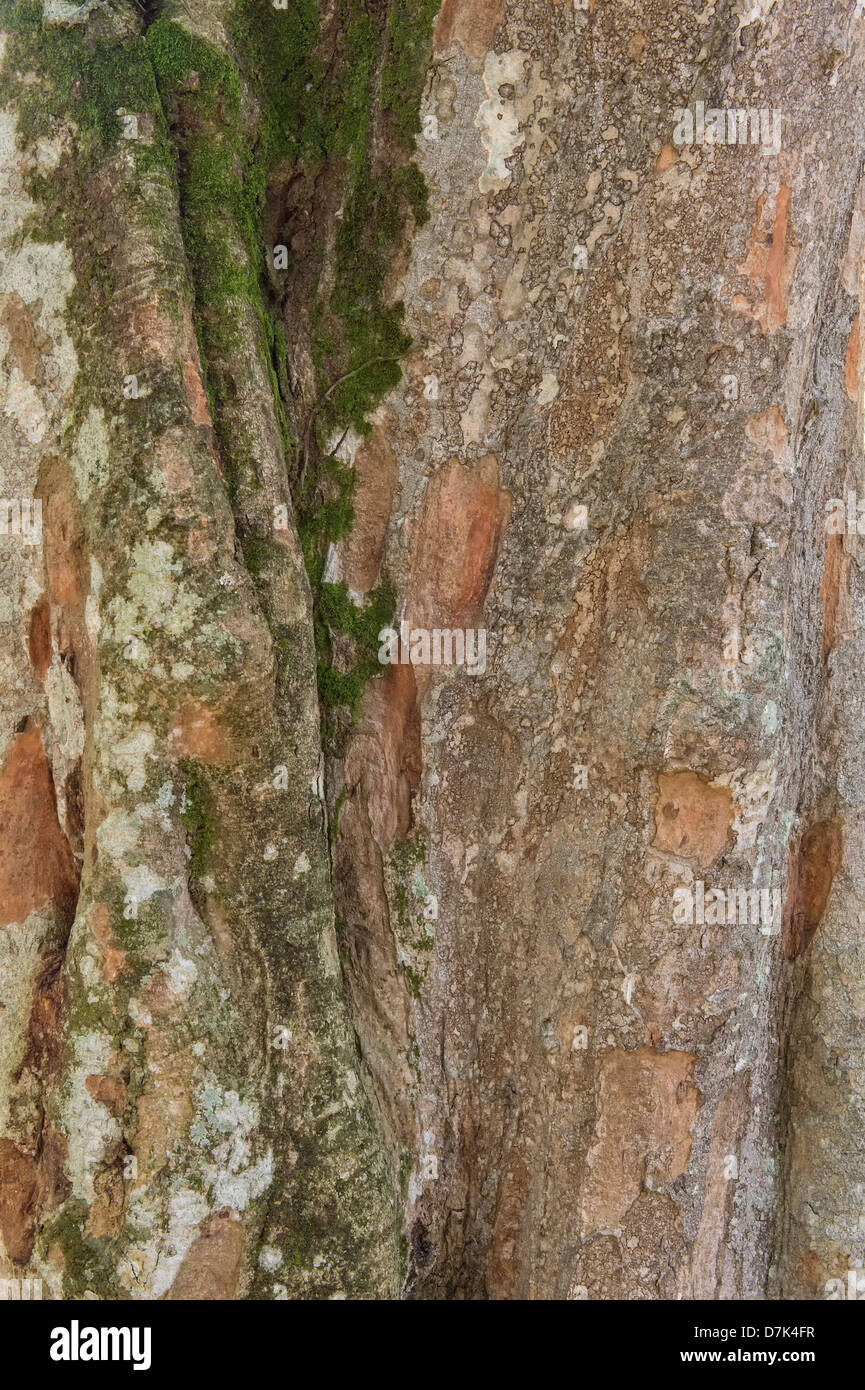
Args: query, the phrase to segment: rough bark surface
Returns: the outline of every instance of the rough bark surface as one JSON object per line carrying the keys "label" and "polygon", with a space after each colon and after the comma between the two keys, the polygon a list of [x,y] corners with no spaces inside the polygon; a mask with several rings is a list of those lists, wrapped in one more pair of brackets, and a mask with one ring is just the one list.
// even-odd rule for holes
{"label": "rough bark surface", "polygon": [[[4,515],[0,552],[0,1258],[59,1298],[819,1299],[865,1262],[865,784],[860,766],[865,628],[854,493],[864,493],[865,19],[853,0],[443,0],[189,0],[188,5],[9,0],[0,3],[0,429]],[[479,668],[383,657],[388,628],[486,634]],[[681,122],[696,112],[757,113],[756,138],[712,141]]]}

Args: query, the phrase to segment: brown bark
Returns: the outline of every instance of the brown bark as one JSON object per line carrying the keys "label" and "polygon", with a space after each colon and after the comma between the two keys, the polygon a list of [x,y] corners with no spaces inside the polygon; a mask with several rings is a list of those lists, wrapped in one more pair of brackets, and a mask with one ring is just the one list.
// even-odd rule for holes
{"label": "brown bark", "polygon": [[[60,1298],[822,1299],[865,1260],[863,1138],[862,605],[855,492],[864,489],[861,307],[865,282],[865,20],[851,0],[728,0],[705,9],[682,0],[461,0],[319,5],[82,6],[2,7],[0,427],[11,522],[0,537],[0,1236],[4,1261]],[[25,534],[32,501],[41,503],[42,534]]]}

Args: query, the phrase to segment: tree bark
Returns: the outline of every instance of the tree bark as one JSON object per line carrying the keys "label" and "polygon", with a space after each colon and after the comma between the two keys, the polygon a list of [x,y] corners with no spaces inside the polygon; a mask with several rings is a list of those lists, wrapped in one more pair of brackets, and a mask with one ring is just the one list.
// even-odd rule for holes
{"label": "tree bark", "polygon": [[[865,490],[860,308],[865,290],[865,19],[852,0],[633,0],[321,0],[218,0],[157,4],[3,0],[0,385],[7,533],[0,535],[0,1241],[8,1269],[41,1278],[52,1298],[823,1299],[865,1261],[863,1099],[865,785],[861,772],[863,612],[856,491]],[[441,632],[466,636],[466,661],[435,661]]]}

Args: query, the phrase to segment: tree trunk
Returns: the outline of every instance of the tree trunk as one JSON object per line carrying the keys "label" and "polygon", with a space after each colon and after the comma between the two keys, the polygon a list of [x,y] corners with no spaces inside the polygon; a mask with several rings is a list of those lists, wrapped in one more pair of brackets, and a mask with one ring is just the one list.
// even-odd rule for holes
{"label": "tree trunk", "polygon": [[41,1278],[51,1298],[824,1299],[865,1262],[865,935],[857,876],[865,859],[865,781],[859,767],[865,635],[857,490],[864,490],[860,303],[865,295],[865,19],[852,0],[628,0],[165,0],[2,0],[0,416],[4,462],[0,549],[0,1236],[6,1271]]}

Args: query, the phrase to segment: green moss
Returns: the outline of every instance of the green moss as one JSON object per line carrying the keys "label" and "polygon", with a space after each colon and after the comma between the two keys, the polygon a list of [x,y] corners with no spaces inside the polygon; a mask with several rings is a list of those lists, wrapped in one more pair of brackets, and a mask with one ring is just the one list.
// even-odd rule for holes
{"label": "green moss", "polygon": [[410,1150],[404,1149],[401,1153],[399,1163],[399,1186],[401,1195],[404,1201],[408,1194],[408,1186],[409,1180],[413,1166],[413,1156]]}
{"label": "green moss", "polygon": [[[343,706],[356,716],[363,693],[369,680],[382,672],[378,659],[379,631],[392,623],[395,607],[395,594],[387,585],[371,592],[361,607],[355,605],[345,584],[322,583],[319,589],[315,620],[315,632],[318,655],[318,673],[319,695],[325,712]],[[347,671],[339,670],[332,663],[332,632],[350,638],[355,662]]]}
{"label": "green moss", "polygon": [[416,223],[419,227],[429,222],[429,191],[423,175],[417,165],[410,163],[393,172],[392,183],[396,199],[403,198],[411,210]]}
{"label": "green moss", "polygon": [[[263,264],[259,230],[262,190],[258,180],[251,178],[251,161],[243,130],[240,74],[235,64],[207,43],[170,19],[160,19],[147,31],[146,44],[179,152],[178,174],[184,241],[195,283],[200,344],[206,360],[211,349],[239,344],[238,314],[232,311],[234,299],[252,303],[260,318],[264,318],[260,286]],[[216,393],[213,381],[209,382],[214,406]]]}
{"label": "green moss", "polygon": [[[339,671],[327,661],[321,661],[318,667],[318,682],[319,696],[325,710],[346,707],[355,716],[359,708],[361,698],[370,674],[364,669],[358,666],[345,673]],[[335,726],[325,725],[329,732],[335,733]]]}
{"label": "green moss", "polygon": [[117,1257],[116,1244],[105,1239],[87,1239],[83,1233],[89,1216],[88,1203],[81,1198],[69,1198],[59,1214],[48,1220],[43,1230],[41,1240],[46,1250],[53,1245],[59,1246],[64,1258],[63,1293],[66,1299],[79,1299],[89,1292],[97,1294],[101,1299],[117,1299],[125,1296],[117,1287],[112,1266]]}
{"label": "green moss", "polygon": [[[109,1003],[101,992],[91,997],[90,992],[80,989],[70,990],[64,1027],[66,1036],[73,1037],[91,1032],[112,1031],[116,1026],[116,1015],[111,1011],[118,1006],[114,999]],[[125,987],[129,981],[124,979],[122,983]]]}
{"label": "green moss", "polygon": [[403,965],[403,972],[408,982],[411,993],[414,999],[419,1000],[422,996],[422,992],[426,977],[409,964]]}
{"label": "green moss", "polygon": [[437,0],[404,0],[398,21],[387,21],[355,0],[341,0],[338,10],[341,26],[334,61],[325,75],[317,49],[318,17],[313,0],[304,0],[283,13],[271,10],[265,19],[247,3],[239,4],[232,30],[244,55],[244,69],[264,109],[259,159],[265,168],[280,158],[315,176],[327,164],[341,175],[346,188],[328,290],[321,290],[313,311],[312,354],[321,395],[330,392],[320,423],[324,431],[349,424],[365,433],[367,417],[383,395],[400,381],[399,361],[411,344],[403,329],[403,308],[383,302],[388,265],[403,236],[409,214],[419,223],[427,219],[426,190],[421,172],[413,165],[373,173],[372,151],[377,111],[384,111],[399,130],[404,122],[419,129],[418,110]]}
{"label": "green moss", "polygon": [[314,590],[321,582],[326,552],[330,543],[336,543],[349,535],[354,521],[353,497],[356,484],[356,475],[353,468],[345,464],[333,453],[320,460],[317,470],[308,472],[297,499],[298,531],[308,575]]}
{"label": "green moss", "polygon": [[200,877],[206,872],[217,837],[218,830],[214,810],[214,799],[201,768],[187,759],[180,767],[185,780],[184,785],[182,817],[186,829],[190,849],[189,872],[191,877]]}
{"label": "green moss", "polygon": [[[184,243],[191,266],[196,303],[196,327],[211,415],[225,446],[223,452],[230,499],[236,502],[242,479],[252,488],[259,486],[255,454],[232,432],[230,406],[235,384],[221,379],[219,369],[233,353],[249,350],[247,326],[250,308],[257,319],[265,347],[274,408],[285,454],[290,459],[294,450],[282,397],[288,397],[285,333],[269,306],[261,230],[266,186],[276,157],[279,117],[268,99],[262,102],[261,130],[253,146],[244,123],[241,73],[235,62],[172,20],[161,19],[148,30],[147,39],[160,89],[179,152],[178,177]],[[255,25],[237,22],[246,40],[276,39],[274,10],[256,7]],[[243,536],[243,546],[251,572],[259,579],[265,571],[267,538]],[[285,57],[274,50],[261,65],[269,86],[281,94],[282,83],[271,75]]]}
{"label": "green moss", "polygon": [[41,30],[43,10],[42,0],[0,0],[0,28],[8,32],[21,31],[36,31]]}
{"label": "green moss", "polygon": [[[234,385],[221,372],[217,352],[210,370],[208,350],[228,340],[219,336],[232,330],[230,307],[239,303],[247,309],[246,292],[262,323],[277,385],[284,366],[284,342],[265,305],[260,209],[265,173],[256,163],[261,145],[249,149],[241,112],[235,100],[236,82],[230,65],[205,66],[205,81],[185,64],[202,61],[202,51],[158,36],[121,41],[137,65],[143,54],[150,69],[150,88],[155,93],[154,73],[169,117],[178,132],[176,161],[166,156],[158,187],[142,180],[153,222],[136,203],[130,225],[142,225],[155,235],[157,215],[166,226],[173,225],[170,200],[175,170],[197,295],[196,316],[211,403],[218,408]],[[281,1180],[286,1210],[274,1223],[292,1231],[310,1229],[295,1257],[312,1279],[331,1277],[343,1287],[343,1275],[317,1276],[312,1269],[312,1254],[322,1248],[333,1253],[333,1264],[348,1267],[348,1288],[365,1288],[369,1250],[385,1183],[379,1181],[373,1138],[362,1116],[346,1112],[343,1133],[330,1121],[307,1146],[291,1143],[300,1155],[298,1167],[307,1178]],[[113,389],[112,439],[131,462],[105,504],[119,520],[124,503],[134,517],[147,501],[145,469],[152,475],[152,454],[146,451],[167,410],[183,397],[176,363],[169,363],[146,403],[118,404],[116,379],[111,382],[119,345],[111,339],[109,353],[103,338],[97,350],[82,351],[81,395],[74,405],[79,417],[86,411],[85,388],[91,400],[100,399],[107,412]],[[315,917],[324,914],[325,889],[306,889],[309,912],[294,920],[284,901],[239,904],[245,914],[255,913],[272,960],[285,963],[290,932],[290,961],[277,983],[287,997],[289,977],[311,981],[306,999],[314,1025],[325,1035],[329,1016],[340,1006],[333,980],[316,984],[321,968]],[[66,1261],[65,1295],[72,1298],[93,1291],[100,1297],[117,1296],[109,1272],[119,1253],[115,1243],[85,1239],[86,1203],[69,1204],[57,1214],[54,1229]],[[190,844],[190,876],[205,872],[213,857],[218,828],[215,815],[217,778],[192,762],[181,769],[186,785],[181,813]],[[64,181],[49,194],[53,202],[78,202],[72,246],[76,269],[104,256],[115,214],[93,216],[77,180],[81,167],[77,160],[63,160]],[[171,912],[164,893],[141,906],[139,919],[117,925],[117,939],[138,958],[153,961],[158,923],[163,943]],[[205,1027],[214,1070],[223,1075],[230,1057],[229,1076],[243,1075],[243,1058],[235,1062],[234,1022],[230,1004],[197,1012],[195,1036]],[[73,331],[85,342],[88,334],[99,334],[98,316],[114,291],[109,279],[98,270],[80,281],[82,318]],[[315,499],[325,507],[321,534],[344,534],[350,522],[351,501],[338,481]],[[328,1174],[327,1154],[345,1144],[357,1155],[361,1177],[338,1187]],[[114,989],[100,990],[105,1010],[114,1002],[118,1016],[97,1015],[113,1038],[128,1027],[125,996]],[[120,137],[119,124],[106,106],[104,123],[85,114],[91,148]],[[322,1083],[310,1087],[309,1112],[322,1113],[336,1091],[326,1058],[321,1061]],[[121,212],[135,197],[135,169],[144,153],[130,141],[121,188]],[[87,63],[107,6],[73,32],[87,50]],[[50,124],[64,104],[41,91],[35,94],[46,102],[44,112],[34,105],[32,131],[43,118]],[[264,574],[269,566],[267,548],[244,537],[249,565]],[[302,638],[283,630],[276,633],[280,654],[286,661],[297,657]],[[284,1139],[286,1126],[284,1107],[267,1106],[265,1123]],[[186,264],[177,244],[162,273],[185,279]],[[249,250],[251,271],[237,279],[237,248]],[[72,118],[82,132],[82,97],[71,90]],[[76,1005],[87,1002],[81,972],[74,972]],[[216,233],[205,223],[211,218],[220,225],[224,248],[207,239]],[[128,508],[128,481],[135,477],[135,510]],[[184,1047],[188,1035],[179,1024],[175,1041]],[[92,237],[82,233],[89,214],[95,225]],[[225,596],[207,594],[207,602],[222,603]],[[70,1015],[73,1038],[82,1025]],[[210,649],[208,659],[219,661],[219,647]],[[110,158],[103,165],[112,176],[116,165]],[[127,85],[121,106],[132,106]],[[112,577],[106,577],[106,593],[110,602]],[[101,880],[113,872],[107,865],[100,869]],[[186,1165],[181,1154],[174,1176]],[[22,30],[21,44],[31,36]],[[135,1239],[131,1228],[123,1239]]]}
{"label": "green moss", "polygon": [[400,840],[395,843],[391,851],[391,858],[399,875],[404,881],[408,882],[416,867],[425,863],[427,856],[427,841],[425,832],[419,830],[413,837]]}
{"label": "green moss", "polygon": [[353,601],[345,583],[326,583],[321,586],[320,596],[319,619],[333,630],[355,638],[365,648],[377,654],[379,643],[378,634],[382,627],[389,625],[394,613],[395,595],[388,587],[372,591],[363,606],[358,607]]}
{"label": "green moss", "polygon": [[216,418],[216,394],[207,359],[204,330],[197,304],[194,313],[194,319],[196,338],[202,370],[203,385],[207,396],[210,413],[212,420]]}
{"label": "green moss", "polygon": [[[161,19],[148,30],[147,44],[179,150],[179,178],[184,235],[196,289],[198,331],[214,421],[220,429],[219,402],[230,384],[220,382],[211,365],[230,347],[238,348],[235,303],[253,304],[267,342],[274,399],[287,457],[293,452],[283,400],[288,397],[285,338],[269,305],[261,232],[265,195],[271,175],[279,165],[317,178],[328,165],[346,185],[327,292],[320,287],[313,309],[311,349],[322,406],[303,446],[316,457],[305,472],[296,505],[301,544],[315,596],[319,691],[325,714],[340,707],[356,711],[368,680],[378,672],[378,631],[390,621],[393,601],[378,593],[359,611],[344,594],[321,586],[327,547],[347,537],[353,523],[354,472],[332,455],[320,455],[318,441],[335,428],[351,425],[364,434],[369,414],[401,377],[400,360],[411,344],[403,326],[403,305],[385,303],[387,271],[410,218],[421,224],[428,216],[426,183],[417,167],[408,163],[373,174],[372,147],[378,110],[402,132],[407,102],[415,111],[408,124],[415,130],[434,12],[430,0],[404,0],[389,21],[356,0],[340,0],[334,62],[324,71],[316,0],[299,0],[284,11],[239,0],[229,24],[243,78],[255,95],[259,112],[252,146],[243,123],[240,74],[235,64],[173,21]],[[256,579],[267,569],[267,543],[263,537],[242,537],[246,565]],[[334,664],[329,632],[351,637],[355,658],[348,670]],[[229,492],[236,494],[239,469],[254,473],[254,462],[226,449]],[[235,228],[241,247],[234,246],[226,225]]]}
{"label": "green moss", "polygon": [[242,538],[242,550],[247,571],[255,578],[260,578],[267,569],[268,562],[275,554],[277,550],[276,543],[270,538],[265,538],[255,535],[247,535]]}
{"label": "green moss", "polygon": [[256,160],[260,183],[259,190],[263,195],[267,176],[277,161],[326,157],[327,140],[321,90],[327,79],[318,53],[319,19],[316,0],[292,0],[287,10],[279,11],[259,0],[239,0],[228,25],[240,55],[245,77],[257,97],[261,112],[256,138]]}
{"label": "green moss", "polygon": [[[15,14],[30,21],[17,24],[9,42],[4,67],[4,88],[18,105],[18,136],[26,144],[43,136],[55,136],[61,123],[74,133],[74,147],[48,175],[30,172],[26,186],[38,209],[29,220],[26,234],[33,239],[66,241],[74,262],[74,285],[67,302],[67,320],[82,367],[69,420],[70,437],[93,403],[112,413],[118,405],[117,359],[103,350],[111,334],[116,285],[111,266],[112,248],[101,206],[105,198],[89,186],[90,177],[116,154],[124,156],[123,192],[137,216],[153,197],[160,180],[168,189],[174,163],[152,68],[143,39],[128,32],[127,22],[108,9],[99,10],[84,24],[67,29],[36,24],[35,10],[19,5]],[[125,418],[143,444],[136,461],[144,472],[144,447],[150,468],[153,436],[186,401],[179,379],[174,390],[151,395],[149,406],[129,401],[124,407]],[[179,293],[184,273],[174,245],[167,246],[162,286],[169,293],[174,280]],[[150,119],[138,140],[125,140],[118,110]],[[107,489],[91,506],[110,525],[117,519],[108,513],[118,504],[118,494]]]}
{"label": "green moss", "polygon": [[[329,714],[342,707],[356,716],[367,682],[382,670],[378,662],[379,631],[391,622],[395,607],[395,594],[386,586],[372,592],[362,607],[355,606],[345,584],[326,584],[322,582],[327,547],[350,534],[354,518],[353,497],[356,478],[355,471],[332,454],[323,460],[318,478],[307,478],[299,500],[299,531],[305,562],[314,594],[314,620],[319,696],[323,709],[325,736],[331,742],[336,733],[336,726]],[[346,671],[333,665],[332,636],[335,632],[352,640],[354,663]]]}
{"label": "green moss", "polygon": [[386,56],[381,75],[381,107],[389,113],[395,127],[405,140],[413,145],[415,136],[421,128],[418,112],[431,50],[433,25],[440,6],[440,0],[395,0],[388,15]]}
{"label": "green moss", "polygon": [[[19,135],[26,141],[54,134],[60,123],[74,123],[78,132],[76,158],[79,175],[86,174],[104,152],[121,139],[123,129],[119,110],[138,115],[159,113],[159,101],[152,68],[144,45],[137,37],[123,38],[110,33],[100,35],[95,25],[82,30],[36,25],[33,7],[21,7],[21,21],[14,30],[7,53],[6,70],[19,72],[24,79],[12,84],[19,109]],[[30,65],[40,73],[38,82],[25,80]]]}
{"label": "green moss", "polygon": [[328,300],[320,304],[319,331],[313,350],[323,391],[344,377],[328,401],[323,421],[324,427],[349,424],[366,433],[366,417],[385,393],[400,381],[399,360],[411,344],[402,327],[403,305],[386,306],[382,300],[389,260],[402,234],[405,219],[394,205],[391,176],[375,177],[371,171],[377,72],[382,37],[372,16],[362,13],[354,16],[347,26],[342,64],[341,109],[330,112],[331,157],[343,156],[347,169],[347,190],[336,239],[333,288]]}
{"label": "green moss", "polygon": [[146,37],[148,50],[161,88],[174,92],[185,89],[194,94],[200,109],[212,118],[222,107],[227,107],[234,115],[240,110],[241,94],[240,82],[235,66],[210,44],[169,19],[159,19],[148,29]]}
{"label": "green moss", "polygon": [[333,813],[331,827],[331,840],[335,842],[338,836],[340,812],[347,796],[347,790],[344,786],[337,799]]}

